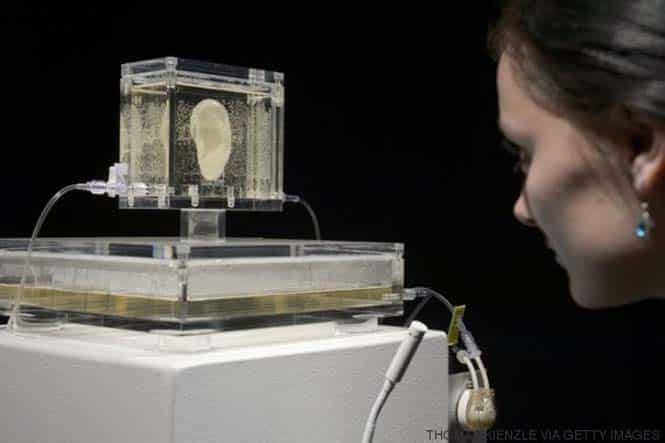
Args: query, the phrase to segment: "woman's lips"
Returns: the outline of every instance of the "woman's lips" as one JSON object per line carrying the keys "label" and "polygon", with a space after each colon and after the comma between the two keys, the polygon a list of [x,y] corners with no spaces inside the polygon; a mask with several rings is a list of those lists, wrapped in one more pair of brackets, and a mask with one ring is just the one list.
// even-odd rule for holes
{"label": "woman's lips", "polygon": [[550,248],[553,254],[554,261],[560,265],[562,267],[564,267],[564,265],[561,258],[558,253],[554,249]]}
{"label": "woman's lips", "polygon": [[552,252],[554,257],[554,259],[559,265],[563,266],[562,262],[554,247],[551,244],[547,238],[545,238],[545,244],[546,248]]}
{"label": "woman's lips", "polygon": [[554,252],[556,252],[547,238],[546,236],[545,239],[545,244],[546,248]]}

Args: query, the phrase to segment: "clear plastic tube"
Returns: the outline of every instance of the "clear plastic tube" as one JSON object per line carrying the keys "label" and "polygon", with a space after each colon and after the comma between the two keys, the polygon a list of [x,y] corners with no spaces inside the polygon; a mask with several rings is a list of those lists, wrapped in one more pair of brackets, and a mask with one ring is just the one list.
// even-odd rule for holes
{"label": "clear plastic tube", "polygon": [[489,378],[487,372],[487,371],[480,356],[474,358],[479,368],[482,377],[483,383],[483,387],[489,389],[490,387]]}
{"label": "clear plastic tube", "polygon": [[318,218],[311,205],[299,196],[293,195],[285,195],[285,201],[293,203],[299,203],[303,205],[308,212],[311,218],[314,227],[315,235],[316,240],[321,240],[321,233]]}
{"label": "clear plastic tube", "polygon": [[76,190],[89,190],[86,184],[73,184],[64,187],[54,194],[43,209],[36,223],[29,241],[23,265],[22,273],[19,287],[15,297],[10,318],[9,327],[14,330],[21,326],[20,313],[28,270],[31,269],[30,262],[35,241],[38,236],[45,219],[53,207],[61,197],[70,192]]}
{"label": "clear plastic tube", "polygon": [[[438,292],[428,288],[422,287],[404,289],[411,299],[415,299],[419,297],[425,297],[409,315],[404,323],[405,326],[410,324],[417,316],[431,298],[435,298],[445,305],[452,315],[454,312],[454,307],[450,301],[445,296]],[[466,349],[469,353],[470,358],[474,358],[480,356],[481,352],[474,339],[471,333],[467,328],[462,319],[458,320],[458,326],[460,333],[460,337],[464,344]],[[454,346],[453,349],[456,350],[458,346]]]}
{"label": "clear plastic tube", "polygon": [[305,200],[301,198],[300,203],[305,207],[309,214],[312,220],[314,227],[316,240],[321,240],[321,234],[319,222],[317,217],[312,207]]}
{"label": "clear plastic tube", "polygon": [[470,375],[472,379],[472,383],[473,389],[478,389],[479,385],[478,381],[477,374],[473,365],[470,358],[468,357],[468,353],[461,351],[465,353],[459,357],[462,363],[464,363],[467,367],[469,371]]}

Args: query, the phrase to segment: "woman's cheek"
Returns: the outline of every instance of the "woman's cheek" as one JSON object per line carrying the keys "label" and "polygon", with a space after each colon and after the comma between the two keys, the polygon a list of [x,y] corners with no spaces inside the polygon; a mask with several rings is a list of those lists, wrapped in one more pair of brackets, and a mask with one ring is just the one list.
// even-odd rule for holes
{"label": "woman's cheek", "polygon": [[577,250],[585,243],[585,233],[590,221],[589,213],[585,209],[585,187],[579,177],[580,171],[560,159],[548,156],[541,152],[534,156],[525,185],[525,192],[529,202],[531,213],[550,244],[561,257],[580,254],[587,255],[582,251]]}

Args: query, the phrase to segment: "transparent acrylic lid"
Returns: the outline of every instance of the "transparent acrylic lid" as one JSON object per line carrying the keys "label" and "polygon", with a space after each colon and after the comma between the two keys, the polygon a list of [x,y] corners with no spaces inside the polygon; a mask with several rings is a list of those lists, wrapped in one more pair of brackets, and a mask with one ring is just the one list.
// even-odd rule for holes
{"label": "transparent acrylic lid", "polygon": [[129,164],[129,196],[120,198],[120,208],[213,208],[243,210],[281,210],[283,201],[283,142],[284,98],[283,73],[167,57],[159,59],[124,64],[121,69],[120,132],[120,161]]}
{"label": "transparent acrylic lid", "polygon": [[[386,243],[245,239],[230,239],[214,242],[185,242],[175,238],[89,238],[38,239],[33,252],[24,298],[26,303],[52,310],[183,323],[214,319],[228,319],[267,315],[298,314],[327,311],[388,315],[400,315],[402,306],[402,291],[404,279],[403,248],[402,244]],[[0,239],[0,302],[10,306],[20,281],[27,241],[23,239]]]}
{"label": "transparent acrylic lid", "polygon": [[148,60],[126,63],[121,65],[121,74],[122,78],[133,77],[138,80],[142,78],[143,80],[166,79],[170,69],[175,69],[177,77],[184,78],[195,78],[201,81],[208,80],[212,82],[233,83],[249,85],[259,85],[263,82],[265,87],[269,89],[271,85],[283,83],[284,75],[280,72],[208,62],[174,57],[165,57]]}

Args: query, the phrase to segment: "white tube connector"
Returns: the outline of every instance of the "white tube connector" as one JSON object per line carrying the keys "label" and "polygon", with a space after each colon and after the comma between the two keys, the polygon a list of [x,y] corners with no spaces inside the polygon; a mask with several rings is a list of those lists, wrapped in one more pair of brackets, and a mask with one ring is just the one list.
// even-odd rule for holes
{"label": "white tube connector", "polygon": [[79,188],[81,190],[87,191],[95,195],[101,195],[106,194],[110,197],[113,198],[119,195],[125,195],[127,192],[127,185],[128,165],[125,163],[116,163],[109,167],[109,173],[107,181],[95,180],[81,184]]}

